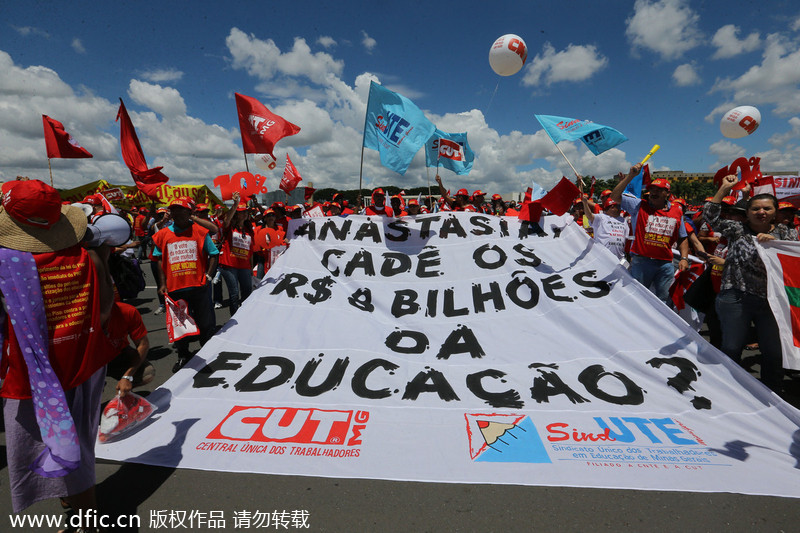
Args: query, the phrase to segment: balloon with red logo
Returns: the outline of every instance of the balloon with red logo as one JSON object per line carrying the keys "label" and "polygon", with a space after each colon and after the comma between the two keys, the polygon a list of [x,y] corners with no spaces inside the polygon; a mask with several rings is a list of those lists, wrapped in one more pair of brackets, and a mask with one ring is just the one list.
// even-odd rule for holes
{"label": "balloon with red logo", "polygon": [[761,115],[758,109],[752,106],[740,106],[732,109],[723,115],[720,124],[721,133],[727,138],[741,138],[751,134],[757,129],[761,121]]}
{"label": "balloon with red logo", "polygon": [[510,76],[516,74],[524,65],[527,58],[527,47],[522,38],[514,34],[507,34],[500,37],[495,41],[490,49],[489,56],[489,63],[494,72],[502,76]]}

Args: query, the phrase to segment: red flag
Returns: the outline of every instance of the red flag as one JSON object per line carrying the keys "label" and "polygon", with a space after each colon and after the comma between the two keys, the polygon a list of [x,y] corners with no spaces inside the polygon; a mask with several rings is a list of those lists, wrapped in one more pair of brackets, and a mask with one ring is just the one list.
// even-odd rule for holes
{"label": "red flag", "polygon": [[556,215],[562,215],[568,211],[572,205],[574,199],[580,195],[580,191],[575,184],[563,176],[559,183],[543,197],[532,202],[524,202],[518,218],[529,221],[538,222],[543,210],[546,209]]}
{"label": "red flag", "polygon": [[288,194],[295,189],[298,184],[302,179],[296,168],[291,161],[288,154],[286,156],[286,163],[283,176],[279,185],[279,188]]}
{"label": "red flag", "polygon": [[94,156],[82,147],[74,140],[70,134],[66,132],[62,123],[46,115],[42,115],[47,155],[48,158],[90,158]]}
{"label": "red flag", "polygon": [[275,144],[284,137],[298,134],[300,128],[268,110],[264,105],[254,98],[235,93],[236,102],[244,153],[267,153],[274,156],[273,151]]}
{"label": "red flag", "polygon": [[592,176],[591,183],[590,187],[589,198],[592,199],[594,198],[594,193],[595,189],[596,179],[594,176]]}
{"label": "red flag", "polygon": [[673,283],[670,287],[669,292],[670,297],[677,310],[683,310],[686,306],[684,299],[685,292],[702,273],[705,268],[705,263],[692,263],[687,271],[676,271]]}
{"label": "red flag", "polygon": [[161,172],[162,167],[147,168],[147,164],[133,125],[121,98],[116,121],[120,122],[120,145],[123,159],[130,170],[137,187],[149,197],[155,199],[157,190],[160,184],[167,182],[169,178]]}
{"label": "red flag", "polygon": [[312,196],[316,190],[315,188],[311,187],[305,187],[304,194],[304,201],[308,201]]}

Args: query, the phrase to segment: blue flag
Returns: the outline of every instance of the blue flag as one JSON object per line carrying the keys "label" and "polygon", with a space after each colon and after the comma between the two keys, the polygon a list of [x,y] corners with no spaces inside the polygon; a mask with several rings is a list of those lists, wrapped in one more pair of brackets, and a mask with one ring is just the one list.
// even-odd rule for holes
{"label": "blue flag", "polygon": [[541,198],[545,196],[546,192],[539,184],[532,180],[531,190],[532,188],[531,195],[531,201],[536,200]]}
{"label": "blue flag", "polygon": [[555,144],[564,140],[572,141],[581,140],[595,156],[628,140],[622,133],[610,127],[597,124],[587,120],[581,120],[555,116],[541,115],[535,115],[547,134]]}
{"label": "blue flag", "polygon": [[435,130],[435,125],[426,118],[422,112],[412,101],[371,81],[365,124],[363,146],[379,151],[382,165],[401,174],[405,173],[415,155],[431,136]]}
{"label": "blue flag", "polygon": [[467,133],[447,133],[443,132],[437,128],[433,134],[425,144],[426,162],[426,167],[443,167],[448,169],[459,175],[468,175],[472,168],[474,159],[474,153],[469,146],[467,139]]}
{"label": "blue flag", "polygon": [[642,168],[639,173],[632,179],[623,192],[632,195],[638,199],[642,197],[642,192],[643,188],[650,184],[649,164],[645,164]]}

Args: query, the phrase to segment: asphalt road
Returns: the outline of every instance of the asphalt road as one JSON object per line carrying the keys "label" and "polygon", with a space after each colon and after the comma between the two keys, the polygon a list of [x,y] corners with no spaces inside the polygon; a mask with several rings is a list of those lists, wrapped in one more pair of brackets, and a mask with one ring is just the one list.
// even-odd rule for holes
{"label": "asphalt road", "polygon": [[[99,511],[112,516],[137,515],[141,526],[115,529],[119,531],[371,531],[675,531],[686,533],[697,531],[800,531],[800,502],[790,498],[750,496],[735,494],[618,490],[583,488],[424,483],[212,472],[97,461]],[[171,377],[176,356],[168,344],[163,315],[152,315],[157,306],[154,288],[149,287],[132,302],[140,311],[148,328],[151,345],[150,359],[158,372],[153,382],[134,391],[146,395]],[[0,471],[0,532],[57,531],[57,527],[12,526],[7,474]],[[36,504],[23,513],[33,518],[62,514],[58,501],[52,500]],[[800,406],[797,380],[787,378],[788,400]],[[0,432],[0,460],[5,471],[5,434]],[[113,398],[115,381],[108,378],[104,399]],[[217,310],[217,323],[222,324],[229,316],[227,309]],[[148,285],[154,285],[147,264]]]}

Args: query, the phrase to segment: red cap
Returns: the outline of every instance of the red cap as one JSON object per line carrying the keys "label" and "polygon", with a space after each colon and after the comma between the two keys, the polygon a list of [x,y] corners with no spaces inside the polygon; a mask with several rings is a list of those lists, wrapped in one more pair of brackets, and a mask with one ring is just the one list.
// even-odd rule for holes
{"label": "red cap", "polygon": [[491,199],[493,200],[497,200],[502,201],[502,196],[499,194],[494,194]]}
{"label": "red cap", "polygon": [[372,195],[373,196],[377,195],[381,195],[385,196],[385,193],[383,189],[381,188],[377,188],[373,190]]}
{"label": "red cap", "polygon": [[611,198],[607,198],[604,202],[603,205],[603,209],[608,209],[609,207],[616,206],[620,206],[620,202],[615,201]]}
{"label": "red cap", "polygon": [[61,198],[57,190],[39,180],[16,180],[2,184],[2,204],[7,213],[16,221],[28,225],[43,228],[49,228],[59,221],[61,214]]}
{"label": "red cap", "polygon": [[92,194],[94,195],[89,195],[84,198],[80,203],[91,205],[101,206],[102,204],[102,200],[99,194]]}
{"label": "red cap", "polygon": [[652,180],[648,187],[649,188],[653,187],[656,188],[666,189],[668,192],[670,189],[670,184],[668,180],[661,178]]}
{"label": "red cap", "polygon": [[273,209],[269,208],[264,210],[264,216],[268,216],[270,215],[275,216],[275,213]]}
{"label": "red cap", "polygon": [[236,210],[237,212],[246,211],[248,210],[248,206],[244,203],[240,203],[236,206]]}
{"label": "red cap", "polygon": [[[727,196],[722,199],[722,203],[726,204],[731,206],[736,204],[736,198],[733,196]],[[713,198],[714,197],[710,198],[713,199]]]}
{"label": "red cap", "polygon": [[411,205],[419,206],[419,203],[417,199],[410,199],[407,203],[408,206],[413,206]]}
{"label": "red cap", "polygon": [[672,200],[672,203],[675,203],[681,205],[685,210],[687,207],[687,203],[684,199],[680,198],[676,198]]}
{"label": "red cap", "polygon": [[485,196],[485,193],[479,189],[478,189],[473,192],[473,197],[481,196]]}
{"label": "red cap", "polygon": [[779,202],[778,205],[778,209],[790,209],[794,210],[795,206],[789,202]]}
{"label": "red cap", "polygon": [[195,210],[199,212],[202,211],[208,211],[209,209],[209,205],[204,203],[200,203],[196,205]]}
{"label": "red cap", "polygon": [[169,207],[177,206],[186,208],[192,210],[195,208],[195,203],[193,199],[187,196],[183,196],[174,199],[170,202]]}
{"label": "red cap", "polygon": [[601,191],[600,197],[602,198],[602,197],[610,195],[612,192],[612,190],[608,189]]}
{"label": "red cap", "polygon": [[461,189],[460,189],[456,192],[455,196],[469,196],[469,194],[467,190],[463,188]]}

